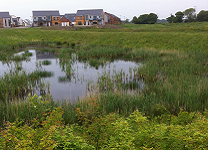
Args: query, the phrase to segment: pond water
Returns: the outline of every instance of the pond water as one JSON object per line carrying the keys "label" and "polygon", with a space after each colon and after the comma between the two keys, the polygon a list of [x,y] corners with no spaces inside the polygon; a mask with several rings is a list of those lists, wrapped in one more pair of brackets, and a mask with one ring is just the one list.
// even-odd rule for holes
{"label": "pond water", "polygon": [[[122,70],[123,74],[129,75],[128,78],[130,78],[129,73],[135,69],[141,66],[141,63],[135,62],[128,59],[116,59],[110,62],[105,63],[105,65],[96,67],[91,66],[90,64],[86,62],[74,61],[71,67],[73,71],[73,75],[67,76],[60,62],[59,58],[55,57],[55,55],[51,52],[44,52],[33,50],[28,50],[32,55],[29,60],[22,61],[20,64],[23,70],[24,70],[28,73],[30,73],[37,69],[37,61],[41,66],[41,70],[51,72],[51,76],[45,77],[41,79],[46,83],[49,83],[49,87],[50,93],[54,100],[70,99],[73,103],[78,97],[80,98],[85,97],[89,90],[89,83],[95,83],[102,74],[106,72],[113,76],[113,72],[118,72]],[[2,63],[0,60],[0,76],[3,76],[5,72],[7,72],[16,66],[14,62],[9,63]],[[140,89],[144,89],[144,84],[142,80],[137,80]],[[47,65],[43,65],[42,62],[47,60],[51,63]],[[16,55],[18,55],[25,52],[21,52]]]}

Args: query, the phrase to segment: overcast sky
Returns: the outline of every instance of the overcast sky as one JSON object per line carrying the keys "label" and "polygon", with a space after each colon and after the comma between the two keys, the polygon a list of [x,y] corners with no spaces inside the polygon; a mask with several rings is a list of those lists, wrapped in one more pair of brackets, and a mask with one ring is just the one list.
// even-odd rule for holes
{"label": "overcast sky", "polygon": [[140,16],[141,14],[152,13],[157,14],[160,19],[169,17],[171,13],[174,14],[178,11],[183,11],[189,8],[196,8],[197,13],[202,10],[208,10],[208,0],[0,0],[0,11],[9,11],[10,15],[14,15],[19,16],[24,19],[28,18],[29,19],[32,14],[32,10],[59,10],[61,15],[67,13],[74,13],[80,9],[102,9],[106,12],[112,13],[116,15],[122,19],[127,18],[131,20],[134,16]]}

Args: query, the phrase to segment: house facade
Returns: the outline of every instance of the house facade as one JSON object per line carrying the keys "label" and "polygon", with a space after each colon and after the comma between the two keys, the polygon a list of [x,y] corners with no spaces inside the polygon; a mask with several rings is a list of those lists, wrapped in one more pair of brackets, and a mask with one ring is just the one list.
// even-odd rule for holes
{"label": "house facade", "polygon": [[69,20],[69,25],[76,25],[76,18],[75,20],[76,14],[74,13],[67,13],[69,14],[65,14],[64,17]]}
{"label": "house facade", "polygon": [[53,15],[52,18],[52,26],[61,26],[61,16],[59,15],[60,16],[56,15]]}
{"label": "house facade", "polygon": [[106,12],[105,13],[105,17],[104,15],[105,20],[105,24],[121,24],[121,22],[120,18],[116,16],[113,14]]}
{"label": "house facade", "polygon": [[104,13],[103,9],[91,9],[87,10],[78,10],[75,17],[76,21],[76,25],[103,25],[105,24],[104,19]]}
{"label": "house facade", "polygon": [[11,17],[9,13],[10,12],[0,12],[0,28],[11,28]]}
{"label": "house facade", "polygon": [[67,17],[62,16],[60,22],[61,20],[61,26],[69,26],[69,19],[65,18]]}
{"label": "house facade", "polygon": [[33,26],[37,27],[38,26],[60,26],[61,24],[60,18],[61,19],[59,11],[34,11],[32,12],[33,14]]}
{"label": "house facade", "polygon": [[16,15],[11,15],[11,25],[16,26],[23,26],[23,20],[19,17],[14,16]]}

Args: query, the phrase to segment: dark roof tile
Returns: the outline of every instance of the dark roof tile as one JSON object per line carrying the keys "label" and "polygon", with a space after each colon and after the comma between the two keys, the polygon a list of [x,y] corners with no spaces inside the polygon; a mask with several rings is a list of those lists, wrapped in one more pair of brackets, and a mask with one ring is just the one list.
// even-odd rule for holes
{"label": "dark roof tile", "polygon": [[11,17],[9,13],[10,12],[0,12],[0,18],[10,18]]}
{"label": "dark roof tile", "polygon": [[88,10],[77,10],[76,16],[83,16],[84,14],[95,15],[102,15],[103,11],[103,9],[90,9]]}
{"label": "dark roof tile", "polygon": [[33,11],[33,16],[60,16],[60,15],[59,11]]}

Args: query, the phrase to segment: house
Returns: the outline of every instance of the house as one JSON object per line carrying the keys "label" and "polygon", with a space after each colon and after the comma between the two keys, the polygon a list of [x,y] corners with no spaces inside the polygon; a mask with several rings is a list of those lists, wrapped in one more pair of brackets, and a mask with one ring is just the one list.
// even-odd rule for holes
{"label": "house", "polygon": [[69,26],[69,19],[65,18],[67,17],[62,16],[60,22],[61,20],[61,26]]}
{"label": "house", "polygon": [[28,26],[31,27],[33,23],[32,22],[32,21],[28,19],[24,19],[26,20],[23,20],[23,24],[24,26]]}
{"label": "house", "polygon": [[9,13],[10,12],[0,12],[0,28],[11,28],[11,17]]}
{"label": "house", "polygon": [[64,17],[69,20],[69,24],[72,25],[76,25],[76,19],[75,18],[76,14],[74,13],[67,13],[69,14],[65,14]]}
{"label": "house", "polygon": [[105,21],[104,23],[104,13],[103,9],[90,9],[88,10],[77,10],[76,16],[75,17],[76,21],[76,25],[104,25]]}
{"label": "house", "polygon": [[59,26],[61,25],[61,20],[60,22],[61,17],[59,11],[55,10],[57,11],[33,11],[33,26]]}
{"label": "house", "polygon": [[11,15],[11,25],[18,26],[23,26],[23,20],[19,17],[14,16],[16,15]]}
{"label": "house", "polygon": [[105,18],[105,24],[121,24],[121,22],[120,18],[110,13],[107,12],[106,11],[104,16]]}
{"label": "house", "polygon": [[52,18],[52,26],[61,26],[61,16],[59,15],[53,15]]}

